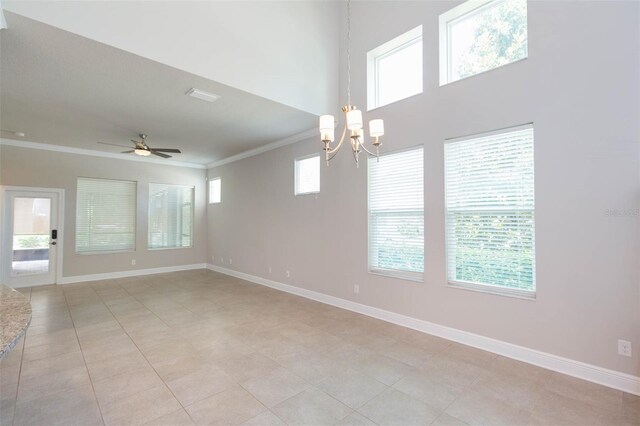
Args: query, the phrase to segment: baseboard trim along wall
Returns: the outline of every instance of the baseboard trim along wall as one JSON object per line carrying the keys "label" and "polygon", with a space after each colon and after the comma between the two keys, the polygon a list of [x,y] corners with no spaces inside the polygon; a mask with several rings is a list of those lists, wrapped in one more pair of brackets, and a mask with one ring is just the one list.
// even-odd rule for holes
{"label": "baseboard trim along wall", "polygon": [[112,279],[148,275],[172,272],[181,271],[201,269],[207,268],[207,264],[202,263],[198,264],[181,265],[175,266],[133,270],[84,275],[63,277],[57,281],[57,284],[69,284],[82,282],[106,280]]}
{"label": "baseboard trim along wall", "polygon": [[475,334],[414,318],[306,289],[278,282],[210,264],[206,264],[207,269],[286,292],[365,315],[473,347],[588,381],[623,391],[631,394],[640,395],[640,377],[635,376],[547,353]]}

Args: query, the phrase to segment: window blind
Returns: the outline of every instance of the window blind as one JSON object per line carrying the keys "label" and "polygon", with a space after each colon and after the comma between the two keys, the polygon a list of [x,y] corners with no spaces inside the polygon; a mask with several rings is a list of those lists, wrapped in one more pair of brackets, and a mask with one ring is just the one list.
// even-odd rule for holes
{"label": "window blind", "polygon": [[148,230],[148,249],[192,247],[192,229],[193,207],[194,187],[162,184],[149,184],[149,207]]}
{"label": "window blind", "polygon": [[304,194],[317,193],[320,191],[320,157],[316,155],[312,157],[295,160],[295,195],[300,195]]}
{"label": "window blind", "polygon": [[217,178],[209,180],[209,204],[217,203],[221,203],[221,178]]}
{"label": "window blind", "polygon": [[533,128],[529,125],[497,133],[477,136],[448,142],[445,146],[446,218],[448,278],[451,283],[492,286],[531,294],[535,289],[535,262],[534,149]]}
{"label": "window blind", "polygon": [[372,272],[400,272],[400,274],[391,274],[422,280],[424,268],[424,190],[423,147],[382,156],[379,160],[372,158],[368,161],[369,229],[369,267]]}
{"label": "window blind", "polygon": [[135,249],[136,191],[136,182],[85,178],[78,178],[77,185],[76,224],[76,252],[81,253],[109,251],[129,251]]}

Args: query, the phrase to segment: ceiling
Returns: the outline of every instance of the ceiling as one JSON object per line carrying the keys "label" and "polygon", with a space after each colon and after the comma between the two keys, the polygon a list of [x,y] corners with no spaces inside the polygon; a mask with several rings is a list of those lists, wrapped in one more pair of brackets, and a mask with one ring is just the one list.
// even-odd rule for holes
{"label": "ceiling", "polygon": [[[1,129],[25,134],[23,139],[3,130],[2,137],[27,141],[110,152],[119,152],[124,149],[97,143],[127,144],[140,133],[148,134],[148,144],[153,147],[177,147],[184,153],[174,156],[175,160],[204,164],[223,159],[308,130],[316,126],[317,116],[141,57],[12,13],[5,12],[8,28],[0,32],[0,93]],[[220,99],[212,104],[184,95],[192,87],[219,95]],[[256,63],[256,77],[261,74]]]}

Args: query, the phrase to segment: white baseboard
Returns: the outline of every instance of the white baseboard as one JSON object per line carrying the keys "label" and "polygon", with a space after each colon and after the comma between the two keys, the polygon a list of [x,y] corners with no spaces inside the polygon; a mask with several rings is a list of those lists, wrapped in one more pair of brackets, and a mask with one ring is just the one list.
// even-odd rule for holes
{"label": "white baseboard", "polygon": [[179,266],[162,267],[146,269],[140,269],[123,271],[75,276],[64,277],[57,282],[57,284],[68,284],[91,281],[95,281],[128,277],[148,275],[180,271],[203,269],[207,268],[207,264],[201,263],[200,264],[178,265]]}
{"label": "white baseboard", "polygon": [[640,396],[640,377],[604,368],[494,339],[399,314],[321,293],[213,265],[207,264],[207,269],[310,299],[386,321],[395,324],[487,351],[554,371]]}

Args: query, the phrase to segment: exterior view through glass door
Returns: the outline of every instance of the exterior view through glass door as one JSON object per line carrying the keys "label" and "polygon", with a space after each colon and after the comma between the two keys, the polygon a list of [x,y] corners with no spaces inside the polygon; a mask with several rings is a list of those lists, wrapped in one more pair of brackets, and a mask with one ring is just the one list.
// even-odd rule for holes
{"label": "exterior view through glass door", "polygon": [[10,286],[17,287],[51,284],[55,283],[56,277],[56,264],[58,237],[57,227],[58,221],[58,194],[54,192],[7,190],[5,194],[5,207],[4,216],[6,223],[3,245],[3,260],[4,282]]}

